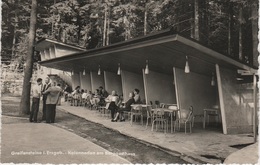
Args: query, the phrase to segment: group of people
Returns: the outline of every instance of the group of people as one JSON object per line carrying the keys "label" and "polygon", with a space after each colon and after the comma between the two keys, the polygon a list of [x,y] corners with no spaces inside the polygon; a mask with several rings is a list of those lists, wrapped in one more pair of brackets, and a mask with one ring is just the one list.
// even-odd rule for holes
{"label": "group of people", "polygon": [[[64,90],[65,96],[65,101],[71,100],[71,105],[74,105],[73,104],[77,106],[82,103],[85,104],[89,105],[90,108],[96,108],[100,106],[105,106],[105,108],[110,110],[112,122],[115,122],[119,120],[121,121],[125,121],[124,114],[124,112],[130,112],[132,103],[133,104],[140,104],[141,102],[141,98],[139,93],[139,89],[134,89],[134,91],[130,93],[129,94],[129,98],[124,104],[123,101],[123,95],[119,96],[116,91],[112,91],[110,95],[108,93],[101,85],[98,89],[97,88],[93,94],[91,91],[80,89],[80,86],[77,86],[74,90],[74,91],[69,90],[66,86]],[[67,98],[72,98],[70,99]]]}
{"label": "group of people", "polygon": [[66,86],[64,90],[65,96],[65,102],[68,101],[70,101],[72,106],[73,105],[78,106],[82,104],[88,104],[91,108],[105,105],[105,99],[108,95],[108,93],[101,85],[98,90],[97,88],[93,94],[92,91],[88,91],[80,88],[80,86],[78,86],[73,90],[75,91],[70,91]]}
{"label": "group of people", "polygon": [[124,112],[130,112],[131,110],[131,105],[134,104],[141,104],[141,98],[139,92],[140,92],[139,89],[134,89],[134,91],[130,93],[129,94],[129,99],[124,103],[122,102],[122,98],[118,97],[115,91],[112,91],[111,95],[108,96],[105,100],[107,104],[106,103],[106,108],[110,110],[111,112],[111,116],[112,122],[117,122],[118,120],[123,121],[125,121],[124,114]]}
{"label": "group of people", "polygon": [[72,98],[70,101],[75,105],[82,104],[82,100],[85,100],[83,104],[90,104],[91,108],[100,106],[104,106],[111,111],[111,116],[112,122],[121,121],[125,121],[124,112],[130,112],[132,104],[141,104],[141,98],[139,93],[139,89],[134,89],[134,91],[129,94],[129,99],[123,104],[123,97],[117,95],[116,91],[112,91],[110,95],[108,93],[101,85],[93,94],[91,91],[80,89],[80,86],[78,86],[72,91],[68,85],[66,85],[63,91],[59,84],[54,83],[56,82],[50,83],[50,78],[46,77],[44,85],[42,82],[42,79],[40,78],[37,79],[37,83],[32,88],[32,105],[30,115],[30,122],[38,122],[37,119],[39,108],[41,97],[43,105],[42,111],[43,115],[42,116],[42,121],[46,121],[46,123],[54,123],[56,114],[56,105],[59,104],[61,95],[64,94],[65,98],[65,102]]}
{"label": "group of people", "polygon": [[32,104],[31,108],[29,121],[37,123],[38,114],[40,102],[41,98],[42,98],[43,107],[42,110],[42,121],[46,121],[46,123],[53,123],[55,122],[56,110],[56,105],[59,103],[60,97],[63,92],[62,88],[61,88],[60,84],[57,84],[56,86],[56,82],[50,83],[50,79],[51,78],[47,77],[44,84],[42,83],[42,79],[40,78],[37,79],[37,83],[32,87]]}

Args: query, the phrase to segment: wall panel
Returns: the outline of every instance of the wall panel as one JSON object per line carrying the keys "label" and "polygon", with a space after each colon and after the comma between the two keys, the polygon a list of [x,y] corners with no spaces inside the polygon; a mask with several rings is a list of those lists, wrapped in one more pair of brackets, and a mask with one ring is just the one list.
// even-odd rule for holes
{"label": "wall panel", "polygon": [[122,89],[122,83],[121,76],[120,76],[115,73],[105,71],[104,73],[105,87],[108,93],[110,93],[114,90],[116,91],[118,95],[122,95],[123,94]]}
{"label": "wall panel", "polygon": [[129,97],[128,97],[130,92],[131,92],[136,88],[140,90],[140,96],[142,100],[145,99],[144,88],[143,78],[141,74],[138,74],[126,71],[123,70],[121,73],[122,80],[123,96],[125,101],[127,101]]}
{"label": "wall panel", "polygon": [[147,96],[148,103],[149,105],[151,100],[153,102],[157,100],[161,102],[159,103],[177,104],[176,97],[175,89],[174,84],[174,79],[172,74],[172,76],[164,74],[151,71],[150,70],[148,75],[144,74],[146,92]]}
{"label": "wall panel", "polygon": [[191,105],[194,107],[194,114],[203,114],[203,109],[205,108],[209,108],[218,103],[216,86],[211,86],[211,77],[209,77],[195,73],[191,72],[190,73],[186,73],[181,69],[175,68],[175,73],[176,81],[178,89],[179,104],[180,108],[184,109],[188,109]]}

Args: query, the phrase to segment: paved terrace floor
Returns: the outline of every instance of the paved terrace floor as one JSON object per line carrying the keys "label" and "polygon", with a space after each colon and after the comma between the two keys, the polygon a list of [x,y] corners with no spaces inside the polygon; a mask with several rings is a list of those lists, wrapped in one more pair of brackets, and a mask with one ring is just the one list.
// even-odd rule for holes
{"label": "paved terrace floor", "polygon": [[83,162],[84,163],[93,164],[103,163],[124,164],[129,164],[130,162],[89,141],[70,132],[57,127],[51,124],[41,123],[34,124],[28,123],[27,119],[22,123],[17,123],[17,121],[12,121],[12,118],[6,117],[2,117],[3,124],[1,130],[1,163],[36,163],[45,164],[49,163],[54,164],[70,164],[75,163],[79,164]]}
{"label": "paved terrace floor", "polygon": [[209,127],[204,130],[201,125],[203,124],[195,125],[191,133],[184,134],[184,128],[179,132],[175,132],[171,134],[169,131],[166,135],[161,131],[157,131],[152,132],[150,122],[147,129],[138,122],[133,122],[133,125],[131,126],[129,121],[121,122],[111,122],[111,119],[107,117],[102,115],[96,110],[91,110],[84,107],[79,107],[71,106],[65,102],[61,106],[57,106],[58,109],[62,110],[77,116],[84,118],[89,121],[101,124],[108,128],[118,131],[123,134],[137,139],[146,143],[152,144],[158,147],[158,146],[167,150],[168,150],[177,155],[181,155],[186,161],[195,162],[202,162],[215,164],[220,163],[229,155],[239,150],[239,149],[229,146],[253,143],[253,137],[247,134],[239,135],[224,135],[220,130],[212,129]]}

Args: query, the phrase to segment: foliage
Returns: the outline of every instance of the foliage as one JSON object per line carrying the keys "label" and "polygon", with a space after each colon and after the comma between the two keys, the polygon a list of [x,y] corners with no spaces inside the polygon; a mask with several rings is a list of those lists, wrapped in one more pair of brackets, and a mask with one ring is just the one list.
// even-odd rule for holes
{"label": "foliage", "polygon": [[[86,47],[92,42],[94,48],[102,45],[104,39],[110,44],[144,35],[144,28],[146,28],[147,34],[173,27],[177,32],[186,37],[190,37],[194,30],[194,0],[104,0],[47,0],[38,2],[38,6],[36,40],[43,38],[49,38],[64,42],[78,46]],[[238,34],[241,23],[243,30],[243,52],[246,59],[252,60],[252,42],[248,42],[252,37],[251,22],[252,18],[258,17],[255,15],[251,15],[251,11],[252,5],[258,5],[256,0],[207,0],[203,1],[199,1],[200,36],[200,42],[224,54],[228,54],[228,49],[229,41],[232,51],[230,55],[235,58],[238,53]],[[18,59],[20,64],[26,58],[26,41],[29,25],[30,7],[29,0],[18,0],[19,4],[14,0],[3,0],[2,9],[2,47],[1,54],[3,61]],[[239,11],[242,6],[243,17],[239,19]],[[231,33],[231,41],[228,40],[228,33]],[[148,27],[143,27],[145,23]]]}

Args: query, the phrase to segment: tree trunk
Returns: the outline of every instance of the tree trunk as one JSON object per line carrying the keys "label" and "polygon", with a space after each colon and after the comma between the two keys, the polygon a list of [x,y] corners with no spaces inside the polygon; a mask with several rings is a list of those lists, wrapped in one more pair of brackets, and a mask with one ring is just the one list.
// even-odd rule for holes
{"label": "tree trunk", "polygon": [[242,50],[243,52],[242,37],[242,27],[243,13],[242,6],[240,6],[239,13],[239,60],[242,61],[243,59],[243,55]]}
{"label": "tree trunk", "polygon": [[16,32],[18,25],[17,26],[18,22],[17,9],[15,9],[15,20],[14,31],[13,35],[12,50],[12,55],[11,60],[15,57],[15,53],[16,39]]}
{"label": "tree trunk", "polygon": [[229,7],[228,14],[229,14],[228,16],[229,20],[228,25],[228,55],[233,56],[232,49],[232,38],[233,22],[233,4],[232,2],[228,2]]}
{"label": "tree trunk", "polygon": [[109,45],[109,40],[110,26],[110,10],[108,10],[107,24],[106,38],[106,45]]}
{"label": "tree trunk", "polygon": [[147,8],[145,3],[145,7],[144,11],[145,9],[144,16],[144,35],[148,34],[147,33]]}
{"label": "tree trunk", "polygon": [[[55,36],[54,33],[55,35],[54,30],[54,22],[52,20],[51,27],[51,33],[53,38],[55,38]],[[54,0],[54,6],[56,4],[56,0]],[[54,16],[54,11],[53,13],[53,18]]]}
{"label": "tree trunk", "polygon": [[199,3],[198,1],[200,0],[195,0],[194,3],[195,1],[194,6],[194,39],[198,40],[198,41],[200,40],[199,33]]}
{"label": "tree trunk", "polygon": [[253,4],[252,5],[251,13],[252,21],[252,32],[253,48],[253,60],[252,62],[253,66],[258,67],[258,49],[257,51],[258,45],[258,35],[257,37],[258,31],[258,9],[257,2]]}
{"label": "tree trunk", "polygon": [[106,33],[107,29],[106,31],[107,23],[107,5],[105,5],[105,9],[104,13],[105,13],[104,19],[104,23],[103,34],[103,46],[107,45],[106,44]]}
{"label": "tree trunk", "polygon": [[20,115],[25,114],[29,114],[30,112],[30,98],[31,84],[30,80],[32,76],[33,64],[34,46],[35,37],[36,29],[36,25],[37,17],[36,19],[37,11],[37,0],[32,0],[31,12],[30,21],[29,37],[28,52],[26,61],[26,65],[23,83],[23,88],[21,100],[20,105]]}

